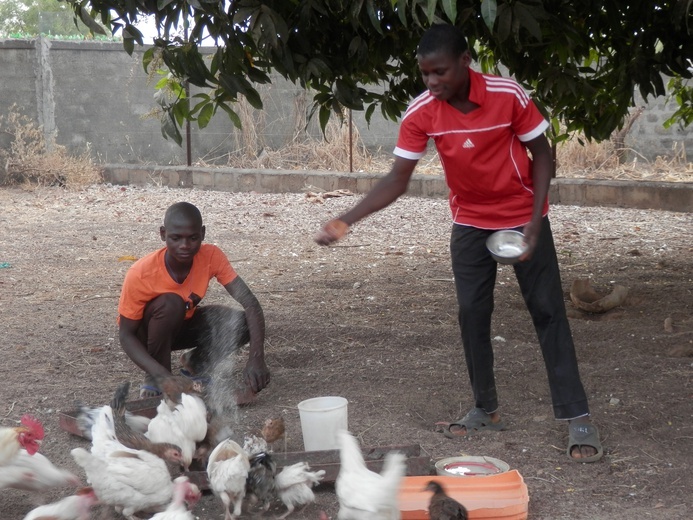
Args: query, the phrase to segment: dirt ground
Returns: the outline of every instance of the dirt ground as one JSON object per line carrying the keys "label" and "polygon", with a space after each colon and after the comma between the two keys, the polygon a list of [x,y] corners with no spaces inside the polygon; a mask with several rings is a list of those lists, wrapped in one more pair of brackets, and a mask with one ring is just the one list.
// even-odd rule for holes
{"label": "dirt ground", "polygon": [[[520,472],[529,490],[529,519],[683,519],[693,510],[693,411],[691,377],[693,370],[693,215],[660,211],[554,206],[551,215],[582,375],[605,448],[603,461],[585,466],[566,458],[567,427],[553,420],[542,358],[511,267],[499,267],[493,328],[497,382],[508,430],[451,441],[434,432],[434,422],[460,418],[472,405],[456,320],[456,306],[448,253],[449,217],[446,201],[405,198],[361,224],[337,247],[321,248],[311,240],[319,225],[355,202],[353,197],[330,198],[322,204],[307,201],[303,194],[239,194],[147,188],[96,186],[81,191],[0,189],[0,310],[1,352],[0,426],[13,426],[28,411],[44,421],[47,432],[41,451],[56,464],[83,475],[68,452],[88,442],[59,428],[58,412],[72,410],[76,399],[94,405],[107,403],[118,383],[130,379],[136,389],[142,375],[118,348],[115,320],[119,290],[131,256],[139,257],[162,245],[157,232],[167,205],[185,199],[199,205],[207,226],[207,240],[223,248],[264,307],[267,323],[266,355],[273,381],[253,405],[235,413],[237,434],[257,429],[267,417],[281,414],[287,422],[289,452],[303,450],[297,403],[312,396],[341,395],[349,400],[349,428],[367,447],[417,443],[432,460],[463,453],[498,457]],[[616,283],[630,290],[626,303],[602,315],[581,314],[570,302],[568,292],[573,279],[590,278],[595,289],[606,294]],[[1,519],[19,520],[33,507],[36,497],[22,491],[4,490],[0,496]],[[316,502],[292,518],[315,520],[322,509],[335,518],[337,507],[333,487],[320,487]],[[208,493],[194,511],[199,520],[223,519],[221,503]],[[204,303],[233,303],[223,289],[213,282]],[[94,509],[94,519],[121,518],[108,508]],[[57,490],[43,498],[51,500],[69,494],[71,490]],[[263,516],[269,518],[283,511],[278,505]]]}

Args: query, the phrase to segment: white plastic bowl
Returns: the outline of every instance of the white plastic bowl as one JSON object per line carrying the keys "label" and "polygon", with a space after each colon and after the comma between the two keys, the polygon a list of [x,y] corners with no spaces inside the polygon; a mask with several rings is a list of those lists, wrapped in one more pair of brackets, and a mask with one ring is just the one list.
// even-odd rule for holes
{"label": "white plastic bowl", "polygon": [[492,457],[484,456],[455,456],[441,459],[435,463],[436,473],[441,476],[451,476],[460,477],[493,475],[509,471],[509,465],[503,461]]}

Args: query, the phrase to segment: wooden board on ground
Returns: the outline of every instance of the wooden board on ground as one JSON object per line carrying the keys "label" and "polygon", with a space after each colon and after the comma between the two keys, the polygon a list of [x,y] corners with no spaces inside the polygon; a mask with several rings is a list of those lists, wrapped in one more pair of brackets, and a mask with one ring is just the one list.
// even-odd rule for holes
{"label": "wooden board on ground", "polygon": [[[430,457],[421,455],[421,448],[419,444],[402,445],[367,447],[361,449],[366,465],[371,471],[381,472],[385,456],[389,451],[399,451],[405,455],[406,475],[411,476],[432,475],[433,469]],[[333,484],[339,472],[340,465],[339,450],[325,450],[323,451],[274,452],[272,454],[277,464],[278,472],[284,467],[299,462],[307,462],[313,470],[326,470],[322,484]],[[152,418],[160,401],[159,397],[152,398],[130,401],[126,403],[126,409],[135,414]],[[77,410],[59,413],[60,428],[75,435],[83,437],[82,432],[78,429],[76,420]],[[202,491],[209,488],[205,469],[196,466],[194,461],[191,469],[187,474],[190,478]]]}

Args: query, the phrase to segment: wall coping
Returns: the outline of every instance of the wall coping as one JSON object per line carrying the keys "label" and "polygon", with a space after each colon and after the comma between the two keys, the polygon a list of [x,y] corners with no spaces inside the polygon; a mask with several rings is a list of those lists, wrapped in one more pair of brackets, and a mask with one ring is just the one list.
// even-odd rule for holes
{"label": "wall coping", "polygon": [[[234,192],[285,193],[300,193],[309,190],[333,191],[339,189],[347,189],[355,193],[364,193],[370,190],[383,175],[374,173],[351,173],[308,170],[285,170],[243,169],[223,167],[198,167],[120,164],[108,164],[103,167],[104,181],[119,185],[162,185],[171,187],[203,189]],[[551,204],[616,207],[686,212],[693,212],[693,183],[556,178],[552,180],[549,198]],[[412,177],[407,195],[434,198],[446,198],[449,194],[442,176],[417,174]]]}

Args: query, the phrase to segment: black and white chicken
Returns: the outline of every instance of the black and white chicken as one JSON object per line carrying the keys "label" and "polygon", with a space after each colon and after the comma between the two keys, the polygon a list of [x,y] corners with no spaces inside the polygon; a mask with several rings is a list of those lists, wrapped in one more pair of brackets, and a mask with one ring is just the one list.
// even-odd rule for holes
{"label": "black and white chicken", "polygon": [[266,452],[259,452],[249,457],[250,466],[246,483],[246,495],[252,505],[260,504],[263,511],[268,511],[271,501],[275,495],[275,478],[277,470],[276,462],[270,453]]}

